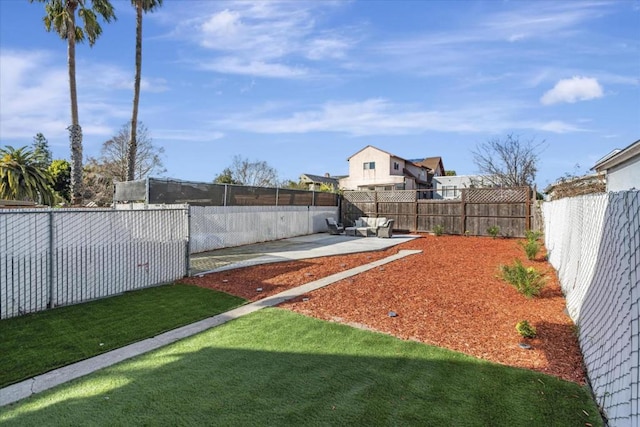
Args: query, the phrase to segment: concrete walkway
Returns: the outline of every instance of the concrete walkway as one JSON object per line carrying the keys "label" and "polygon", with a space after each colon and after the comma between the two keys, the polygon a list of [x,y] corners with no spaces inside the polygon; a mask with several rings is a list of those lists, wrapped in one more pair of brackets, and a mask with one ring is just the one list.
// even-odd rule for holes
{"label": "concrete walkway", "polygon": [[[225,323],[229,321],[254,312],[266,307],[271,307],[309,292],[413,254],[420,253],[420,250],[401,250],[396,254],[383,259],[329,276],[288,290],[264,299],[250,303],[229,311],[167,332],[154,337],[60,368],[7,387],[0,390],[0,406],[4,406],[72,380],[110,366],[133,357],[138,356]],[[373,244],[374,241],[389,242],[395,240],[395,244],[401,243],[401,240],[385,239],[359,238]]]}

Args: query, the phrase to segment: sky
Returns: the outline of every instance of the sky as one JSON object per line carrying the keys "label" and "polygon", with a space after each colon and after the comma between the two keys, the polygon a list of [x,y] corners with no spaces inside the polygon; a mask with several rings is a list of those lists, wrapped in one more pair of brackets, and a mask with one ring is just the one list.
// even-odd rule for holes
{"label": "sky", "polygon": [[[165,148],[162,159],[167,172],[153,176],[210,182],[238,155],[251,161],[265,161],[277,170],[280,179],[297,181],[300,174],[348,175],[348,158],[369,144],[408,160],[441,155],[445,167],[461,175],[478,173],[472,151],[485,142],[511,134],[541,146],[536,183],[540,189],[567,174],[582,175],[613,149],[623,148],[640,139],[640,1],[497,1],[399,1],[280,1],[164,0],[163,7],[143,17],[142,87],[139,118],[149,130],[154,145]],[[36,133],[44,133],[55,158],[71,158],[68,137],[70,114],[66,42],[44,29],[44,4],[23,0],[0,0],[0,146],[30,146]],[[83,43],[76,50],[79,114],[84,136],[84,157],[98,157],[103,143],[114,135],[131,118],[135,57],[135,13],[129,0],[112,0],[118,21],[102,25],[104,31],[93,47]]]}

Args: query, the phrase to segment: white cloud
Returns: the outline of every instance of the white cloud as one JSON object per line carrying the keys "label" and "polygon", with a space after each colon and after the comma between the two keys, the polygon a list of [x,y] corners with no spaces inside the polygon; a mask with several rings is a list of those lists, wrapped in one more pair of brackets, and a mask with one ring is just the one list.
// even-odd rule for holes
{"label": "white cloud", "polygon": [[[357,43],[354,38],[344,34],[348,30],[323,30],[317,20],[318,11],[338,7],[341,3],[333,2],[242,1],[238,2],[210,2],[210,11],[200,11],[201,17],[178,20],[178,24],[172,32],[173,36],[185,38],[207,50],[217,52],[216,56],[208,58],[207,52],[190,61],[198,68],[222,73],[258,76],[273,78],[298,78],[312,74],[303,65],[294,67],[288,64],[310,60],[314,61],[342,59],[347,57],[347,52]],[[221,52],[224,58],[219,58]]]}
{"label": "white cloud", "polygon": [[246,60],[234,57],[225,57],[205,63],[200,64],[201,69],[225,73],[276,78],[300,78],[308,75],[308,70],[301,67],[292,67],[278,63],[270,63],[258,60]]}
{"label": "white cloud", "polygon": [[539,124],[537,127],[541,130],[550,132],[563,134],[564,133],[585,131],[585,129],[580,128],[562,121],[556,120]]}
{"label": "white cloud", "polygon": [[519,120],[509,115],[516,114],[518,109],[515,105],[507,106],[494,101],[491,106],[480,105],[448,110],[427,110],[414,105],[392,103],[387,100],[378,98],[354,102],[328,102],[314,109],[289,113],[278,117],[275,108],[265,108],[247,113],[229,114],[226,119],[213,122],[216,127],[265,134],[289,133],[300,134],[316,132],[332,132],[343,133],[355,136],[378,135],[403,135],[418,134],[430,131],[462,133],[497,133],[521,129],[562,133],[581,131],[582,129],[560,121],[540,122]]}
{"label": "white cloud", "polygon": [[603,87],[598,83],[597,79],[587,77],[575,76],[570,79],[564,79],[557,82],[553,89],[548,91],[541,97],[540,102],[544,105],[549,105],[563,102],[572,103],[599,98],[603,96]]}

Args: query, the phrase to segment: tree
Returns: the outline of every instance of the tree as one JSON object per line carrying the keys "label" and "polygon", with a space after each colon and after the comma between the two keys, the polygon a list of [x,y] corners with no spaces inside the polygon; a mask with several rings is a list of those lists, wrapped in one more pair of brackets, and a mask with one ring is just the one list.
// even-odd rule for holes
{"label": "tree", "polygon": [[457,174],[455,170],[447,170],[445,174],[445,176],[456,176]]}
{"label": "tree", "polygon": [[233,179],[233,174],[230,168],[226,167],[220,174],[214,178],[214,183],[223,184],[240,184]]}
{"label": "tree", "polygon": [[[112,180],[121,182],[128,180],[128,157],[129,137],[131,132],[129,123],[125,123],[121,128],[116,135],[103,143],[101,150],[101,155],[94,163],[99,166],[102,174]],[[161,156],[164,152],[164,148],[154,146],[150,135],[144,123],[138,122],[137,130],[138,140],[136,147],[135,163],[132,169],[133,173],[133,179],[142,179],[153,173],[151,172],[160,174],[165,172]]]}
{"label": "tree", "polygon": [[522,142],[518,135],[509,134],[503,139],[495,138],[478,145],[473,153],[473,160],[481,174],[485,175],[485,180],[494,185],[505,186],[527,186],[532,185],[535,179],[539,157],[544,141],[538,143],[533,139]]}
{"label": "tree", "polygon": [[269,166],[267,162],[263,161],[251,161],[238,155],[233,157],[232,165],[227,168],[230,172],[231,179],[237,184],[260,187],[273,187],[277,186],[277,172],[273,167]]}
{"label": "tree", "polygon": [[37,157],[34,152],[29,150],[26,146],[15,150],[11,145],[4,148],[0,148],[0,198],[11,200],[29,200],[52,206],[55,202],[55,195],[51,186],[53,181],[47,171],[39,166]]}
{"label": "tree", "polygon": [[40,167],[44,168],[48,168],[52,161],[52,154],[50,150],[48,145],[48,141],[42,133],[37,133],[33,139],[33,143],[32,143],[34,155]]}
{"label": "tree", "polygon": [[[84,171],[87,176],[83,178],[84,189],[83,197],[101,206],[108,205],[113,201],[113,183],[127,180],[128,159],[127,155],[130,131],[128,121],[112,138],[104,142],[101,148],[100,157],[96,158],[89,158]],[[153,173],[161,174],[165,172],[161,156],[164,152],[164,148],[154,146],[151,138],[147,129],[142,123],[138,121],[138,140],[136,158],[136,162],[134,166],[134,179],[142,179]]]}
{"label": "tree", "polygon": [[143,12],[152,12],[157,8],[161,6],[163,0],[130,0],[136,11],[136,40],[135,67],[134,92],[132,117],[130,124],[130,137],[127,156],[128,156],[127,173],[127,181],[134,180],[135,172],[137,148],[137,134],[138,112],[141,78],[142,50],[142,22]]}
{"label": "tree", "polygon": [[[104,21],[109,22],[116,19],[113,8],[109,0],[30,0],[31,4],[35,1],[45,4],[45,15],[43,19],[46,29],[49,33],[53,29],[63,39],[67,41],[69,87],[71,110],[71,124],[68,128],[70,135],[71,157],[71,198],[73,204],[82,204],[82,130],[79,122],[76,80],[75,47],[77,42],[83,42],[86,38],[92,47],[102,32],[96,16],[101,15]],[[83,22],[83,26],[76,25],[76,11]]]}
{"label": "tree", "polygon": [[52,161],[47,170],[53,181],[52,187],[59,197],[60,201],[66,202],[70,202],[70,181],[71,165],[67,160],[61,159],[57,159]]}

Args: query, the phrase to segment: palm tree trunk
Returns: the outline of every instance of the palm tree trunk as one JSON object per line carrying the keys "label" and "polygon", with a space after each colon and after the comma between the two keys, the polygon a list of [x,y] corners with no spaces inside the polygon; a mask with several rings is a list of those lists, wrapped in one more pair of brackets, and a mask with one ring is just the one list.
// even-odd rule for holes
{"label": "palm tree trunk", "polygon": [[79,123],[76,81],[75,47],[76,43],[75,11],[78,5],[78,0],[68,0],[66,6],[69,18],[67,25],[68,53],[68,69],[70,90],[71,114],[72,124],[68,129],[70,133],[71,157],[71,203],[74,205],[82,204],[83,195],[82,190],[82,130]]}
{"label": "palm tree trunk", "polygon": [[141,0],[136,0],[136,41],[135,64],[136,69],[135,73],[133,107],[130,132],[130,138],[127,157],[128,161],[127,170],[127,181],[135,180],[135,169],[137,149],[137,123],[141,78],[142,35],[142,21],[143,9]]}

